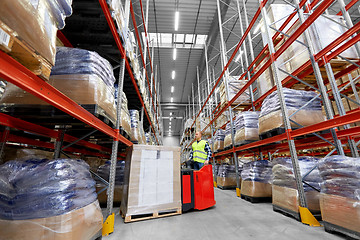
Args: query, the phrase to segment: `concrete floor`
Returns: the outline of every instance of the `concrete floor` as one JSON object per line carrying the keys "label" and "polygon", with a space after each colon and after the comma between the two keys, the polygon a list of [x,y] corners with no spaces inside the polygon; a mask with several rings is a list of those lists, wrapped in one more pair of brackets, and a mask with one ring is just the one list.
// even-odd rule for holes
{"label": "concrete floor", "polygon": [[105,240],[117,240],[121,239],[132,240],[141,240],[145,239],[152,240],[203,240],[212,239],[216,240],[247,239],[263,239],[289,240],[297,239],[301,240],[324,239],[328,240],[337,239],[345,239],[344,237],[328,233],[324,231],[323,227],[310,227],[299,222],[294,219],[282,215],[273,211],[271,203],[263,203],[253,204],[236,197],[235,191],[215,189],[216,206],[208,210],[188,212],[181,215],[169,217],[129,223],[125,224],[119,215],[116,215],[115,224],[115,231],[110,236],[102,238]]}

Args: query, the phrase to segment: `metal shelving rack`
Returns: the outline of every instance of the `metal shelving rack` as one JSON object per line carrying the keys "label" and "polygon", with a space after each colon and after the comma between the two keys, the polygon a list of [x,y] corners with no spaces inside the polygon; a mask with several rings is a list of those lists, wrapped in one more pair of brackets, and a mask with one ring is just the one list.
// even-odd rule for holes
{"label": "metal shelving rack", "polygon": [[[108,6],[105,0],[99,0],[100,4],[110,28],[116,43],[120,51],[122,60],[120,68],[118,91],[117,114],[117,120],[114,128],[109,126],[76,103],[46,82],[38,77],[4,52],[0,51],[0,78],[5,80],[32,94],[41,99],[72,117],[85,126],[89,126],[94,129],[80,137],[66,134],[66,128],[53,129],[49,128],[5,114],[0,113],[0,125],[5,126],[5,130],[0,133],[1,155],[5,145],[13,143],[27,147],[35,147],[54,150],[54,156],[59,157],[61,153],[67,156],[67,153],[73,153],[106,158],[111,158],[110,173],[107,192],[107,207],[106,218],[104,225],[103,234],[107,235],[113,231],[114,225],[113,200],[115,179],[116,161],[126,157],[124,153],[118,154],[119,145],[127,147],[132,146],[133,143],[120,134],[120,129],[121,109],[122,99],[121,94],[123,87],[125,75],[125,67],[140,101],[155,137],[157,144],[161,144],[162,140],[162,127],[158,120],[161,116],[161,107],[159,103],[159,94],[156,90],[155,84],[156,78],[152,73],[152,78],[153,86],[148,81],[149,93],[157,124],[155,129],[154,124],[151,120],[149,113],[145,106],[144,101],[132,72],[133,71],[127,59],[125,51],[113,20],[110,13]],[[95,144],[88,140],[84,140],[99,132],[108,139],[110,138],[113,146],[110,148],[101,144]],[[131,0],[126,0],[126,12],[134,17],[134,12]],[[65,46],[72,47],[71,44],[61,32],[58,32],[58,36]],[[146,48],[149,54],[148,58],[151,64],[151,72],[153,73],[149,47],[147,41]],[[144,64],[144,74],[147,74],[145,62]],[[137,30],[136,23],[134,20],[135,29]],[[142,16],[144,17],[142,7],[141,5]],[[146,56],[141,58],[145,61]],[[71,123],[64,123],[65,126]],[[65,141],[69,144],[64,145]],[[154,104],[154,99],[157,104]]]}
{"label": "metal shelving rack", "polygon": [[[360,35],[356,34],[360,29],[360,23],[352,24],[348,11],[357,1],[352,1],[347,5],[341,0],[337,1],[340,12],[336,15],[343,15],[347,31],[319,52],[315,53],[312,40],[308,32],[308,28],[319,16],[328,17],[324,14],[336,0],[308,2],[304,0],[300,2],[296,0],[291,5],[295,10],[287,16],[285,21],[280,28],[276,29],[267,17],[267,0],[259,1],[259,6],[249,24],[245,1],[234,0],[236,7],[230,6],[230,1],[217,0],[217,7],[219,22],[220,53],[222,62],[222,70],[208,95],[204,100],[198,111],[190,116],[194,116],[193,126],[196,120],[209,102],[215,91],[222,79],[227,88],[226,81],[230,71],[237,70],[231,64],[240,48],[246,55],[240,58],[242,70],[239,80],[247,80],[246,84],[224,107],[217,103],[215,109],[211,109],[212,103],[209,107],[215,115],[203,131],[212,126],[222,113],[229,111],[231,126],[233,121],[232,103],[249,88],[251,103],[244,111],[254,111],[259,109],[263,100],[275,90],[280,100],[281,111],[284,121],[285,133],[241,146],[235,147],[233,135],[231,149],[214,154],[215,159],[230,155],[236,160],[238,156],[250,156],[257,152],[260,159],[265,158],[272,159],[273,155],[284,154],[290,155],[293,165],[293,169],[299,193],[299,203],[303,210],[301,214],[311,215],[308,210],[302,184],[303,178],[300,173],[298,162],[298,155],[324,155],[329,156],[334,153],[342,155],[347,154],[358,157],[360,133],[360,127],[350,127],[349,124],[358,122],[360,118],[360,107],[354,109],[346,112],[341,98],[360,106],[359,96],[357,92],[359,76],[353,79],[350,73],[360,67],[359,59],[352,60],[342,57],[341,53],[350,47],[355,45],[358,56],[360,56],[358,43]],[[321,123],[295,129],[291,129],[291,123],[295,123],[288,114],[283,93],[283,87],[290,88],[299,83],[309,89],[317,91],[322,100],[327,120]],[[295,41],[300,42],[299,36],[304,35],[304,42],[300,43],[305,46],[310,57],[308,61],[293,72],[286,72],[277,61],[280,55]],[[223,23],[232,20],[234,16],[223,21],[221,4],[237,10],[240,21],[240,30],[239,39],[236,45],[227,50],[223,30],[231,30],[223,27]],[[275,86],[255,100],[253,95],[255,91],[252,87],[261,74],[269,67],[274,74]],[[267,44],[255,58],[252,41],[257,37],[252,36],[250,30],[254,29],[259,17],[263,20]],[[299,26],[290,36],[283,31],[296,15]],[[344,63],[343,69],[337,70],[332,69],[331,60],[339,57]],[[330,146],[329,151],[318,153],[304,153],[300,151]],[[303,78],[313,74],[316,84],[310,84]],[[339,85],[335,81],[346,75],[350,80]],[[334,115],[331,100],[335,103],[339,115]],[[348,92],[354,92],[355,100],[347,97]],[[284,73],[288,76],[281,81],[279,77],[279,73]],[[297,138],[310,134],[314,136],[301,139]],[[238,178],[237,180],[237,196],[240,192]],[[263,66],[257,69],[257,64],[262,61]],[[232,51],[231,57],[227,61],[227,54]],[[330,130],[330,133],[320,134],[324,130]],[[182,149],[190,148],[191,142]],[[245,26],[241,19],[244,14]],[[271,30],[276,32],[273,37],[271,34]],[[206,59],[207,65],[211,60]],[[325,66],[326,73],[322,74]],[[246,54],[248,49],[251,54]],[[306,12],[307,18],[303,17]]]}

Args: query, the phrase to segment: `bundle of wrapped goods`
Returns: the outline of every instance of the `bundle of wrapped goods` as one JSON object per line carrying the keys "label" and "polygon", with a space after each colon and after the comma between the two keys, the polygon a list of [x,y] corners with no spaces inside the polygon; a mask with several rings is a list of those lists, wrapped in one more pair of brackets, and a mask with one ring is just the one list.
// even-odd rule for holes
{"label": "bundle of wrapped goods", "polygon": [[[158,212],[169,212],[168,216],[176,214],[181,214],[181,191],[180,168],[180,147],[137,145],[133,145],[132,149],[129,149],[125,164],[125,173],[123,197],[120,210],[125,216],[125,222],[129,222],[143,219],[145,218],[135,218],[139,215],[152,214],[151,216],[144,219],[156,218]],[[161,216],[166,216],[166,213]]]}
{"label": "bundle of wrapped goods", "polygon": [[[283,88],[284,97],[288,115],[289,116],[297,111],[295,115],[290,118],[292,120],[303,126],[307,126],[315,124],[324,121],[324,117],[322,112],[321,101],[320,97],[315,92],[309,91],[296,90],[285,88]],[[276,91],[265,98],[261,107],[261,110],[259,118],[259,134],[267,132],[273,129],[278,128],[284,127],[283,123],[283,119],[280,107],[280,103],[279,98]],[[290,126],[298,128],[299,126],[292,122]]]}
{"label": "bundle of wrapped goods", "polygon": [[211,165],[213,166],[212,171],[213,169],[213,177],[214,181],[217,180],[218,173],[220,166],[220,164],[213,164],[215,165]]}
{"label": "bundle of wrapped goods", "polygon": [[214,139],[214,149],[215,153],[216,151],[220,151],[224,149],[224,145],[225,131],[221,129],[219,129],[215,132]]}
{"label": "bundle of wrapped goods", "polygon": [[[231,123],[229,122],[226,126],[225,130],[224,147],[224,148],[231,147],[232,145],[231,127]],[[235,135],[236,131],[235,125],[234,123],[232,130],[234,135]]]}
{"label": "bundle of wrapped goods", "polygon": [[140,122],[139,129],[140,135],[140,139],[139,144],[141,144],[145,145],[146,143],[146,141],[145,132],[143,128],[143,124],[144,123]]}
{"label": "bundle of wrapped goods", "polygon": [[[24,0],[2,0],[0,3],[0,29],[6,29],[5,25],[15,32],[14,36],[17,36],[38,53],[52,65],[55,63],[56,43],[56,35],[58,29],[62,29],[65,25],[65,17],[72,15],[72,0],[59,0],[55,1],[47,0],[30,1]],[[26,60],[22,61],[21,53],[18,53],[18,57],[14,51],[13,55],[22,63],[26,66]]]}
{"label": "bundle of wrapped goods", "polygon": [[215,123],[215,127],[216,129],[220,129],[222,126],[226,124],[228,120],[227,113],[223,113],[216,119]]}
{"label": "bundle of wrapped goods", "polygon": [[184,126],[185,131],[189,130],[190,129],[195,127],[193,126],[192,126],[194,122],[195,121],[191,118],[189,119],[187,119]]}
{"label": "bundle of wrapped goods", "polygon": [[272,196],[271,178],[272,174],[272,170],[271,163],[266,160],[260,160],[258,161],[252,161],[244,164],[241,173],[241,177],[242,181],[241,184],[241,195],[249,197],[264,198],[268,198]]}
{"label": "bundle of wrapped goods", "polygon": [[146,143],[146,145],[153,145],[151,135],[151,133],[145,133]]}
{"label": "bundle of wrapped goods", "polygon": [[86,156],[86,157],[81,158],[90,166],[90,170],[91,170],[95,172],[97,171],[98,167],[104,164],[108,160],[97,157],[90,156]]}
{"label": "bundle of wrapped goods", "polygon": [[131,131],[130,122],[131,124],[130,116],[128,108],[128,101],[125,93],[123,91],[122,93],[122,97],[121,114],[121,120],[120,125],[123,130],[130,136],[131,136]]}
{"label": "bundle of wrapped goods", "polygon": [[58,240],[77,239],[84,240],[93,239],[101,231],[103,220],[102,213],[97,200],[97,196],[95,190],[95,182],[91,177],[88,166],[83,160],[63,159],[51,160],[34,158],[34,159],[10,161],[0,166],[0,239],[14,240],[17,239],[60,239]]}
{"label": "bundle of wrapped goods", "polygon": [[259,140],[258,124],[259,112],[240,112],[237,116],[234,123],[236,131],[235,136],[235,144],[245,144],[254,141]]}
{"label": "bundle of wrapped goods", "polygon": [[200,131],[199,132],[203,131],[202,134],[204,136],[211,136],[211,128],[209,127],[205,130],[204,130],[206,126],[210,123],[210,121],[209,117],[198,117],[196,120],[196,131]]}
{"label": "bundle of wrapped goods", "polygon": [[334,155],[323,159],[318,166],[320,174],[322,179],[320,199],[320,204],[322,219],[325,225],[325,229],[328,229],[338,231],[357,239],[360,237],[360,158],[354,158],[343,156]]}
{"label": "bundle of wrapped goods", "polygon": [[[287,157],[283,157],[281,158],[277,158],[272,161],[273,165],[272,171],[273,175],[272,188],[272,192],[273,206],[276,208],[284,209],[288,212],[299,213],[299,203],[298,192],[294,175],[293,170],[291,158]],[[319,171],[316,169],[303,179],[308,184],[303,184],[305,195],[306,200],[308,205],[308,209],[313,213],[320,213],[319,196],[319,192],[313,189],[320,189],[321,177],[320,179]],[[319,160],[319,159],[312,157],[299,157],[298,160],[301,175],[304,176],[308,171],[312,169]],[[312,187],[308,186],[311,185]]]}
{"label": "bundle of wrapped goods", "polygon": [[126,39],[128,38],[128,29],[125,22],[125,13],[122,5],[120,1],[114,0],[109,0],[108,3],[110,7],[112,17],[114,18],[117,24],[117,26],[119,30],[120,35],[125,43],[126,43]]}
{"label": "bundle of wrapped goods", "polygon": [[129,110],[130,117],[131,121],[131,136],[130,140],[135,143],[139,143],[141,141],[140,128],[141,123],[139,120],[139,111],[137,110]]}
{"label": "bundle of wrapped goods", "polygon": [[[223,81],[219,88],[221,106],[226,104],[244,87],[247,82],[248,81],[243,80],[239,80],[240,76],[229,76],[227,80],[228,88],[228,93],[227,95],[226,90],[224,82]],[[249,93],[249,89],[245,89],[247,90],[242,94],[234,101],[232,105],[237,105],[239,104],[244,105],[250,103]],[[229,95],[229,100],[228,98]]]}
{"label": "bundle of wrapped goods", "polygon": [[[114,195],[113,202],[116,204],[120,203],[122,198],[123,185],[124,181],[124,175],[125,161],[117,161],[116,166],[115,180]],[[97,174],[102,178],[107,181],[109,181],[110,167],[110,161],[106,161],[104,165],[99,166],[97,170]],[[98,193],[98,199],[99,203],[103,205],[107,203],[107,196],[106,191],[102,191],[99,195]],[[96,177],[95,179],[97,182],[96,188],[98,192],[106,186],[98,179]]]}
{"label": "bundle of wrapped goods", "polygon": [[236,174],[235,165],[229,165],[223,164],[219,166],[217,173],[217,185],[218,187],[223,189],[236,188],[237,185],[236,180]]}
{"label": "bundle of wrapped goods", "polygon": [[2,159],[1,159],[3,163],[13,160],[27,158],[41,158],[52,159],[54,153],[52,152],[38,149],[22,148],[15,147],[9,146],[5,146],[4,150],[3,151]]}

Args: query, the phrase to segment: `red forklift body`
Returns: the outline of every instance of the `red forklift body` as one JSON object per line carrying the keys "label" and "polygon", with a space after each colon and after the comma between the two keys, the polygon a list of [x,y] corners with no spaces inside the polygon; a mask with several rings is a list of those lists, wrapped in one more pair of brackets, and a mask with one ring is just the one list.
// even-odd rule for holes
{"label": "red forklift body", "polygon": [[194,171],[194,188],[195,206],[194,208],[198,210],[202,210],[213,206],[217,203],[216,202],[214,198],[214,189],[213,180],[212,165],[205,165],[198,171]]}

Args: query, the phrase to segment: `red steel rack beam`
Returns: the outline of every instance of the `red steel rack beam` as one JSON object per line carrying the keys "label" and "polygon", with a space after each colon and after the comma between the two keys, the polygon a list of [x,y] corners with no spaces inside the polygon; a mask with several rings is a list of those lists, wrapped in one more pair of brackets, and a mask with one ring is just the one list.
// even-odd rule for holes
{"label": "red steel rack beam", "polygon": [[159,143],[152,123],[148,113],[146,109],[145,105],[139,90],[130,65],[126,57],[125,51],[122,45],[121,40],[117,32],[117,30],[114,23],[107,5],[106,0],[99,0],[99,2],[103,11],[111,31],[121,55],[125,62],[125,64],[136,92],[142,105],[144,109],[144,111],[150,124],[152,130],[156,139],[157,143]]}
{"label": "red steel rack beam", "polygon": [[[20,130],[37,134],[43,136],[53,138],[57,138],[58,136],[58,131],[47,128],[39,125],[22,120],[8,115],[6,114],[0,113],[0,125],[1,125]],[[92,149],[93,149],[105,152],[111,152],[111,149],[92,143],[83,140],[80,141],[75,144],[79,145]],[[64,137],[64,141],[70,143],[76,141],[78,138],[65,134]]]}
{"label": "red steel rack beam", "polygon": [[29,70],[5,53],[0,50],[0,77],[9,82],[10,82],[28,92],[52,105],[70,115],[96,129],[114,138],[116,138],[128,146],[132,146],[132,143],[120,134],[90,113],[80,106],[75,102],[46,82],[35,75]]}
{"label": "red steel rack beam", "polygon": [[[354,5],[359,1],[357,0],[353,0],[351,1],[350,1],[348,5],[345,6],[345,10],[347,11]],[[341,11],[336,14],[340,16],[342,15],[342,12]]]}
{"label": "red steel rack beam", "polygon": [[[151,103],[152,103],[154,110],[156,109],[154,104],[153,97],[152,93],[149,79],[144,57],[143,52],[141,45],[140,36],[137,27],[137,25],[133,8],[132,3],[132,1],[130,0],[130,10],[134,27],[140,51],[142,61],[144,68],[147,81],[149,91],[151,99]],[[158,119],[156,113],[155,116],[158,128],[159,130],[159,124]],[[152,67],[151,70],[152,72]],[[145,28],[145,25],[144,26]]]}
{"label": "red steel rack beam", "polygon": [[57,32],[57,36],[64,45],[66,47],[74,48],[73,47],[73,45],[71,43],[62,32],[63,31],[58,30]]}

